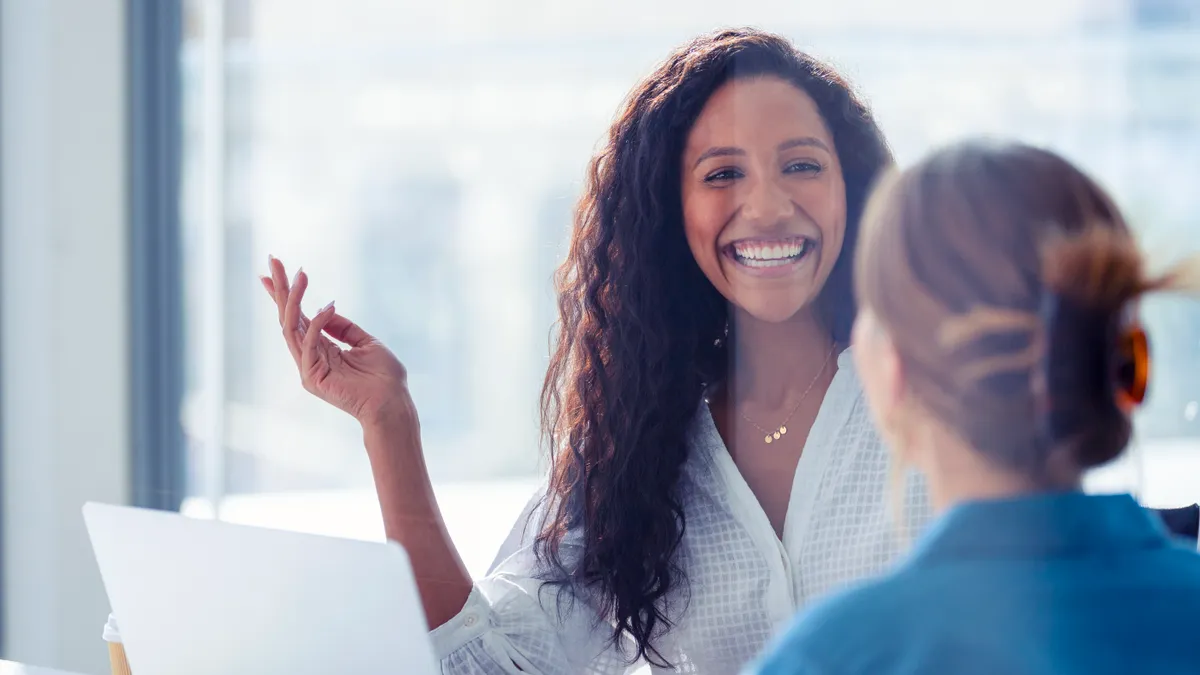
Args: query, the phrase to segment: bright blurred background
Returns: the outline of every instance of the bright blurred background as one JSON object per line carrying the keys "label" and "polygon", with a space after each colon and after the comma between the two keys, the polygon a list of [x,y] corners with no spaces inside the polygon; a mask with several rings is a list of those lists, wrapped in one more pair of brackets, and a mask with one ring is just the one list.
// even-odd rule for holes
{"label": "bright blurred background", "polygon": [[[1160,263],[1200,249],[1200,4],[1194,0],[1011,0],[1005,3],[906,0],[655,2],[203,0],[0,0],[0,180],[0,349],[3,505],[0,656],[102,673],[100,631],[107,609],[77,510],[85,499],[141,504],[245,523],[371,539],[383,534],[357,424],[303,392],[258,279],[270,253],[310,274],[309,311],[336,299],[339,309],[379,337],[405,361],[421,416],[428,462],[448,524],[471,572],[481,575],[539,480],[537,404],[554,310],[550,278],[563,253],[584,166],[627,90],[676,44],[700,32],[727,25],[754,25],[785,34],[844,69],[870,100],[902,164],[942,142],[977,132],[1012,136],[1053,147],[1081,163],[1115,193]],[[1150,505],[1200,502],[1200,310],[1177,301],[1157,300],[1145,307],[1156,357],[1151,401],[1138,418],[1137,448],[1126,460],[1091,477],[1093,490],[1135,490]]]}

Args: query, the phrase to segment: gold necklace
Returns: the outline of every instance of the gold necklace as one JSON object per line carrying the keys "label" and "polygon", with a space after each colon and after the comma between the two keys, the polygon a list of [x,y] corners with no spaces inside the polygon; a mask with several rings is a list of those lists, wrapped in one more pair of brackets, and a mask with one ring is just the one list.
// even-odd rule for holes
{"label": "gold necklace", "polygon": [[742,418],[764,434],[764,442],[770,444],[787,434],[787,424],[797,411],[800,406],[824,372],[833,353],[836,347],[836,342],[829,350],[821,368],[805,390],[799,398],[791,411],[780,426],[773,431],[769,431],[756,423],[743,413],[738,411]]}

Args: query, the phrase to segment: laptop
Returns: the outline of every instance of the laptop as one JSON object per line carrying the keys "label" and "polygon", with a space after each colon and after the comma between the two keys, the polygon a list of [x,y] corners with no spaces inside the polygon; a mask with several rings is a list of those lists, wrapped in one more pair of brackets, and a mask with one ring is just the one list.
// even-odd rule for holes
{"label": "laptop", "polygon": [[394,543],[375,543],[274,530],[189,518],[173,513],[88,502],[82,512],[133,675],[235,675],[359,673],[396,673],[434,675],[437,669],[413,573],[406,552]]}

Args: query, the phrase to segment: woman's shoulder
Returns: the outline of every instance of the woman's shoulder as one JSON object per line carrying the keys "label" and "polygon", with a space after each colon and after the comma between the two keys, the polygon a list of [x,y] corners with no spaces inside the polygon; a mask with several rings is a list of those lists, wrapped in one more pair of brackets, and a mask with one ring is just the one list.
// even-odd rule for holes
{"label": "woman's shoulder", "polygon": [[804,611],[781,636],[765,658],[760,673],[798,672],[789,668],[798,662],[809,663],[840,673],[880,673],[879,667],[891,661],[896,651],[906,640],[902,637],[906,625],[912,625],[919,604],[902,573],[894,573],[866,582],[817,602]]}

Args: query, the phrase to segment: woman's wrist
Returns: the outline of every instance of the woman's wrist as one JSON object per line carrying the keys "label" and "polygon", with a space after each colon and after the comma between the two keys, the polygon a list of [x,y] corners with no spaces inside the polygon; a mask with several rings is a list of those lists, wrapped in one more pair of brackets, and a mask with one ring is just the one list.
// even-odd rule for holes
{"label": "woman's wrist", "polygon": [[400,392],[384,401],[377,404],[367,406],[355,416],[365,433],[382,433],[411,428],[419,431],[419,419],[415,405],[406,390],[402,388]]}
{"label": "woman's wrist", "polygon": [[403,519],[423,519],[436,514],[436,505],[421,446],[419,426],[414,414],[410,415],[402,411],[395,411],[362,424],[364,443],[386,525],[391,529]]}

